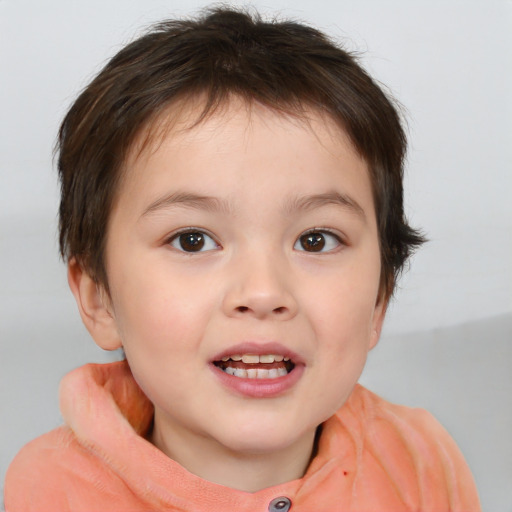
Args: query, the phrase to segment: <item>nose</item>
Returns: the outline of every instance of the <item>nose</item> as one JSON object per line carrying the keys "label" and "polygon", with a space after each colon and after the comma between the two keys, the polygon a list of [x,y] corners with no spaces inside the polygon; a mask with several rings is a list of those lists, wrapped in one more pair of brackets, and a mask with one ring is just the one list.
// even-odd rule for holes
{"label": "nose", "polygon": [[292,278],[291,272],[285,263],[268,255],[259,255],[253,254],[249,256],[241,256],[230,268],[226,292],[224,297],[223,306],[225,314],[231,317],[252,317],[258,319],[267,319],[284,321],[293,318],[297,313],[298,305],[290,285]]}

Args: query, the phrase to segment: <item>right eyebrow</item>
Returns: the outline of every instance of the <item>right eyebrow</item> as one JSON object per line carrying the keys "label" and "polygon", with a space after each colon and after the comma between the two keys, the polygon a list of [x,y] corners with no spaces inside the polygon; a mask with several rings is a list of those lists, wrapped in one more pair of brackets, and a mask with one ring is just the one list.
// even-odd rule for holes
{"label": "right eyebrow", "polygon": [[222,212],[223,213],[230,214],[232,209],[227,201],[217,198],[183,191],[164,195],[153,202],[145,209],[140,218],[145,217],[163,210],[170,209],[174,207],[180,207],[196,209],[208,211],[214,213]]}

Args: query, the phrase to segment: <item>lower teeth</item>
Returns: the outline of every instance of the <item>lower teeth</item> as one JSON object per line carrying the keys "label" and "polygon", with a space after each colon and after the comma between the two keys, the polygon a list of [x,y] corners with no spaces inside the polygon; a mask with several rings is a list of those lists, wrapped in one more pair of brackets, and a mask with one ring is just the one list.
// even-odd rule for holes
{"label": "lower teeth", "polygon": [[287,375],[288,371],[284,368],[261,369],[261,368],[247,370],[239,368],[235,368],[228,366],[223,370],[230,375],[241,378],[258,379],[274,379],[283,376]]}

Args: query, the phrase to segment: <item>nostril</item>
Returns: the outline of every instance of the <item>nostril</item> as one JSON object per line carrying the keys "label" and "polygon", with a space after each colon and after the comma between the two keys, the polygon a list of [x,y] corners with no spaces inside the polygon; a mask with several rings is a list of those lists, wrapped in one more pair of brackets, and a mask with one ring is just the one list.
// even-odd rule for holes
{"label": "nostril", "polygon": [[249,308],[245,306],[240,306],[236,308],[238,311],[243,313],[247,311],[248,311]]}
{"label": "nostril", "polygon": [[278,307],[273,310],[273,312],[277,314],[281,314],[285,312],[286,311],[286,307]]}

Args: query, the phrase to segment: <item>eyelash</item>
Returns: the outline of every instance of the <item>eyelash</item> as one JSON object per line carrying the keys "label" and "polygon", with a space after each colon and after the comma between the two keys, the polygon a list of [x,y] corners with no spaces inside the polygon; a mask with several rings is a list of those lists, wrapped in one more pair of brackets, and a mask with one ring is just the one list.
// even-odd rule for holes
{"label": "eyelash", "polygon": [[[211,251],[221,247],[212,235],[202,229],[190,227],[174,233],[166,240],[166,243],[181,252],[188,254]],[[328,229],[316,228],[301,233],[295,242],[293,248],[301,252],[320,253],[332,252],[341,246],[346,245],[342,238],[337,234]],[[194,235],[199,235],[200,239],[195,241],[199,250],[186,250],[183,246],[182,236],[187,234]],[[307,251],[304,247],[307,237],[313,235],[319,235],[322,239],[310,241],[314,244],[320,244],[311,250]],[[336,247],[329,247],[324,251],[326,245],[331,245],[334,239]],[[213,241],[214,247],[208,247]],[[202,250],[206,244],[208,249]],[[206,238],[211,241],[205,240]]]}
{"label": "eyelash", "polygon": [[[326,253],[335,251],[342,246],[346,245],[340,235],[328,229],[322,228],[314,228],[303,233],[298,237],[294,245],[294,249],[304,252],[317,253]],[[305,250],[303,244],[303,240],[307,237],[312,235],[319,235],[323,237],[322,245],[320,246],[319,250],[313,250],[309,251]],[[326,240],[326,238],[331,239],[331,245],[333,240],[335,241],[336,247],[332,247],[327,250],[323,250],[325,246],[330,244]],[[302,247],[300,250],[298,247],[300,244]]]}
{"label": "eyelash", "polygon": [[[191,254],[201,252],[205,252],[219,248],[220,246],[213,236],[209,234],[209,233],[202,229],[190,227],[179,231],[174,233],[167,239],[166,244],[170,245],[179,251],[187,254]],[[194,235],[201,235],[203,239],[198,251],[191,250],[189,251],[185,250],[180,242],[180,237],[187,234]],[[201,250],[207,242],[205,241],[205,237],[215,244],[215,247],[206,249],[205,251]],[[173,245],[174,241],[181,245],[180,247]]]}

